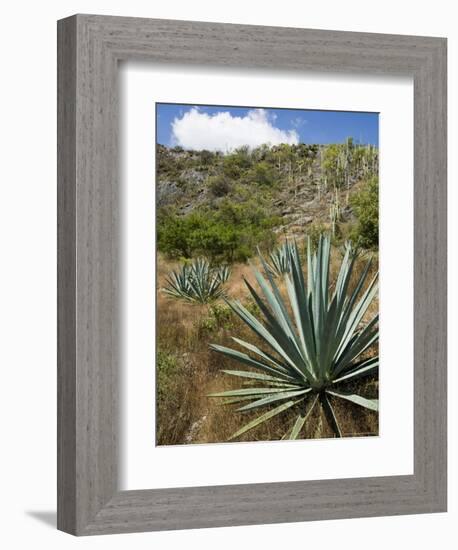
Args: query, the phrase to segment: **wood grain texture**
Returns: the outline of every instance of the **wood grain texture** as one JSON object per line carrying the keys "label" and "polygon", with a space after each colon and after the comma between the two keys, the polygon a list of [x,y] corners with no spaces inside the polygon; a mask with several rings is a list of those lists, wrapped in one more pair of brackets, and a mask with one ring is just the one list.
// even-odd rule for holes
{"label": "wood grain texture", "polygon": [[[446,39],[405,36],[85,15],[77,15],[58,22],[58,326],[58,529],[81,535],[403,514],[446,511]],[[118,431],[119,229],[118,110],[117,67],[120,60],[142,60],[160,63],[294,71],[363,72],[385,75],[411,75],[414,79],[415,110],[414,275],[414,372],[414,475],[400,476],[118,492]]]}
{"label": "wood grain texture", "polygon": [[57,352],[58,374],[58,458],[57,462],[58,484],[58,524],[61,530],[73,532],[76,521],[76,349],[75,343],[76,327],[76,92],[76,19],[72,18],[62,22],[58,27],[58,161],[57,171],[58,183],[57,195],[58,225],[57,229],[58,287],[57,333],[58,347]]}

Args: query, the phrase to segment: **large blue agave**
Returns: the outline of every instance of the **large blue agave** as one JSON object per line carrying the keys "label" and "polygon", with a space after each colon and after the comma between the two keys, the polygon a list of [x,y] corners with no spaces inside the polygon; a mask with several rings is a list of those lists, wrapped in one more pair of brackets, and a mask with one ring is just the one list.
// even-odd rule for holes
{"label": "large blue agave", "polygon": [[232,435],[233,439],[288,409],[297,410],[297,416],[293,424],[286,429],[285,438],[297,439],[314,408],[320,404],[336,436],[342,437],[341,429],[329,396],[337,397],[374,411],[378,411],[378,399],[370,399],[344,389],[346,384],[376,372],[379,364],[378,355],[367,358],[367,352],[378,340],[378,313],[367,322],[363,322],[369,307],[378,292],[378,272],[369,282],[370,259],[355,283],[351,282],[356,258],[348,247],[342,262],[334,289],[331,293],[329,276],[330,256],[330,237],[320,237],[316,252],[312,252],[310,242],[307,247],[307,272],[306,283],[296,242],[287,249],[290,272],[284,275],[289,300],[284,299],[264,259],[260,257],[267,280],[258,270],[253,271],[260,288],[259,293],[245,280],[247,286],[262,315],[262,322],[237,301],[227,301],[232,309],[264,344],[262,348],[234,337],[233,339],[245,352],[214,344],[210,348],[250,368],[249,370],[223,370],[227,374],[241,378],[255,385],[209,396],[226,398],[225,403],[237,403],[241,412],[260,410],[261,414]]}

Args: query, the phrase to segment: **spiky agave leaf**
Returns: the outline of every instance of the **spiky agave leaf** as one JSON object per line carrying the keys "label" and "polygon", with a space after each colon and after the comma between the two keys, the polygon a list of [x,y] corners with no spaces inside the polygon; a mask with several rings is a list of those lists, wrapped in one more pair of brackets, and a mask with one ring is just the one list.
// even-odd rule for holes
{"label": "spiky agave leaf", "polygon": [[354,257],[357,258],[362,255],[362,251],[360,247],[359,246],[354,244],[350,239],[347,239],[340,248],[341,253],[343,258],[348,250],[350,254],[350,257]]}
{"label": "spiky agave leaf", "polygon": [[230,277],[230,268],[226,266],[211,267],[209,261],[203,258],[198,258],[189,265],[187,264],[182,265],[180,269],[170,272],[166,279],[166,285],[163,291],[171,297],[197,303],[208,303],[224,297],[224,285]]}
{"label": "spiky agave leaf", "polygon": [[231,271],[228,265],[223,265],[216,268],[214,268],[214,272],[220,281],[222,283],[223,283],[227,282],[230,276],[231,272]]}
{"label": "spiky agave leaf", "polygon": [[295,253],[296,249],[294,247],[292,243],[287,240],[284,243],[277,247],[269,253],[269,261],[264,263],[272,276],[276,277],[280,277],[285,274],[289,273],[291,268],[290,256]]}
{"label": "spiky agave leaf", "polygon": [[284,274],[288,300],[283,297],[265,260],[259,256],[266,278],[259,271],[253,270],[260,290],[256,290],[245,280],[248,289],[260,311],[260,319],[254,316],[239,301],[227,301],[230,306],[262,343],[262,348],[237,338],[232,338],[244,351],[213,344],[211,349],[251,368],[246,371],[224,371],[228,374],[257,382],[255,387],[229,391],[210,395],[228,399],[233,403],[242,403],[238,410],[243,412],[266,407],[269,409],[233,434],[232,439],[293,407],[297,412],[297,417],[287,437],[294,439],[298,437],[312,411],[318,402],[338,438],[342,435],[329,395],[371,410],[378,410],[378,401],[345,391],[343,385],[374,373],[378,368],[378,356],[362,359],[363,354],[378,341],[378,314],[364,324],[368,309],[378,290],[377,274],[369,281],[370,259],[355,284],[351,284],[356,257],[347,247],[333,291],[330,290],[329,271],[331,246],[329,237],[320,236],[316,252],[312,252],[310,240],[307,247],[307,283],[296,243],[292,243],[287,254],[291,272]]}

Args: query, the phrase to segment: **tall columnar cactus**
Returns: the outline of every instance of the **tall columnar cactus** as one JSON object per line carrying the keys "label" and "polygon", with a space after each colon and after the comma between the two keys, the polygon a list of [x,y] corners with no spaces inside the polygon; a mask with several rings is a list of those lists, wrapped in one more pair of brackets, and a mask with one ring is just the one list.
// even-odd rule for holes
{"label": "tall columnar cactus", "polygon": [[330,218],[332,234],[335,237],[337,224],[339,220],[341,215],[340,202],[338,192],[335,188],[335,194],[332,202],[330,206]]}

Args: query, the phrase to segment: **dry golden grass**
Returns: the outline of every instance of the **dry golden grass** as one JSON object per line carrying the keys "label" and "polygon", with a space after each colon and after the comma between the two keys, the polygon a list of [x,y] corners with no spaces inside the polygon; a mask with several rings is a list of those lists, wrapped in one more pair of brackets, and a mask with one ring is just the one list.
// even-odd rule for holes
{"label": "dry golden grass", "polygon": [[[210,306],[190,304],[167,297],[162,291],[167,273],[178,265],[158,254],[157,271],[157,342],[158,350],[171,356],[175,366],[172,373],[167,378],[167,386],[157,406],[157,445],[224,442],[243,425],[260,413],[238,413],[233,405],[221,405],[221,400],[207,397],[209,393],[229,390],[240,386],[240,380],[221,373],[222,369],[234,368],[234,362],[222,355],[209,350],[210,343],[232,346],[231,335],[256,343],[252,332],[236,315],[226,310],[221,318],[215,318]],[[333,397],[332,401],[344,435],[349,436],[378,435],[378,414]],[[238,441],[280,440],[294,421],[294,410],[290,410],[244,434]],[[243,280],[244,276],[256,287],[251,266],[238,264],[232,267],[232,274],[227,287],[227,294],[246,303],[249,299],[249,293]],[[327,424],[319,407],[315,407],[302,436],[306,438],[334,437],[332,430]],[[378,392],[378,380],[368,379],[361,393],[370,397],[376,397]],[[342,256],[339,251],[333,251],[331,266],[331,281],[335,281]],[[377,312],[378,304],[375,300],[370,309],[370,316]],[[359,273],[365,263],[364,259],[359,261],[355,272]],[[377,257],[371,269],[375,273],[377,266]]]}

